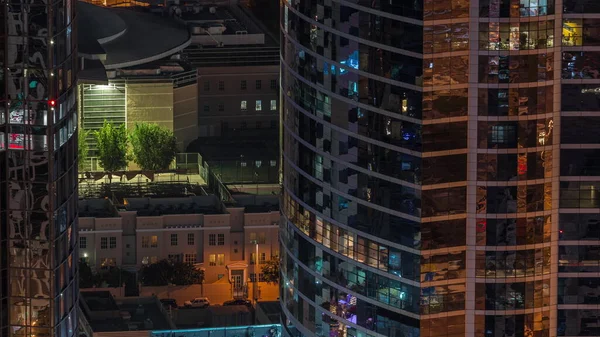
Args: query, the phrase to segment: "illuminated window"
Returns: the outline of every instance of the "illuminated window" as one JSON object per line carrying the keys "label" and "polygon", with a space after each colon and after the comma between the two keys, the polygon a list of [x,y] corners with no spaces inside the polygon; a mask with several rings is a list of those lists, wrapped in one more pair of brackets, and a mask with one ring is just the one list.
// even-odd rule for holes
{"label": "illuminated window", "polygon": [[209,266],[216,266],[216,255],[214,254],[210,254],[209,257]]}
{"label": "illuminated window", "polygon": [[250,256],[250,264],[252,265],[256,264],[256,257],[257,259],[256,253],[251,253]]}
{"label": "illuminated window", "polygon": [[242,111],[246,111],[247,109],[247,102],[248,101],[245,100],[241,101],[240,108]]}
{"label": "illuminated window", "polygon": [[150,246],[151,248],[155,248],[158,247],[158,237],[156,236],[151,236],[150,239]]}
{"label": "illuminated window", "polygon": [[255,232],[251,232],[249,238],[250,238],[250,242],[256,241],[257,240],[257,236]]}
{"label": "illuminated window", "polygon": [[218,254],[217,257],[217,263],[219,266],[223,266],[225,263],[224,254]]}
{"label": "illuminated window", "polygon": [[142,258],[142,264],[146,265],[150,264],[154,264],[158,262],[158,257],[156,256],[146,256]]}
{"label": "illuminated window", "polygon": [[266,242],[266,234],[264,232],[260,232],[262,233],[259,233],[258,239],[258,243],[261,244],[265,244]]}
{"label": "illuminated window", "polygon": [[255,109],[257,111],[261,111],[262,109],[262,104],[261,100],[256,100],[256,104]]}
{"label": "illuminated window", "polygon": [[562,42],[564,46],[583,46],[583,23],[581,19],[569,19],[563,21],[562,34]]}
{"label": "illuminated window", "polygon": [[517,137],[516,136],[516,127],[513,125],[498,125],[492,126],[491,135],[491,143],[496,144],[510,144],[515,142]]}
{"label": "illuminated window", "polygon": [[260,253],[259,258],[260,258],[259,263],[261,264],[265,264],[266,262],[266,253]]}
{"label": "illuminated window", "polygon": [[275,100],[271,100],[270,103],[270,110],[272,111],[277,110],[277,101]]}
{"label": "illuminated window", "polygon": [[101,268],[106,269],[106,268],[115,267],[116,265],[116,259],[114,258],[102,258],[101,261]]}

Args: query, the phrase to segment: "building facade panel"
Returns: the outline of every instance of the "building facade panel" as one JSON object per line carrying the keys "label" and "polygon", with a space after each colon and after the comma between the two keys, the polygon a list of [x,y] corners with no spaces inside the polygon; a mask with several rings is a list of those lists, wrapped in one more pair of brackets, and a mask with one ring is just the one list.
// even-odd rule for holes
{"label": "building facade panel", "polygon": [[[596,174],[597,82],[595,59],[596,6],[592,1],[548,0],[495,0],[411,1],[398,4],[337,1],[328,3],[305,0],[281,4],[281,93],[283,171],[282,276],[281,292],[283,329],[289,336],[301,336],[315,330],[317,336],[551,336],[596,335],[595,326],[588,321],[595,309],[590,306],[596,286],[586,273],[594,273],[595,215],[598,211]],[[585,295],[578,295],[579,286],[589,290]]]}
{"label": "building facade panel", "polygon": [[0,238],[4,251],[0,252],[3,257],[0,267],[2,274],[0,336],[71,336],[77,334],[78,273],[76,260],[72,258],[77,255],[77,117],[76,104],[77,98],[75,84],[77,71],[76,24],[76,1],[64,0],[51,3],[12,1],[4,3],[0,12],[0,145],[0,223],[3,230]]}

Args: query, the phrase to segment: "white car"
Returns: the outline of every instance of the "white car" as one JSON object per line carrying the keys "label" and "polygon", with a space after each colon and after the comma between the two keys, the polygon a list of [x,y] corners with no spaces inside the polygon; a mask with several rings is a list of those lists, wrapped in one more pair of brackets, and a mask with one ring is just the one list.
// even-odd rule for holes
{"label": "white car", "polygon": [[187,307],[200,308],[204,308],[210,306],[210,302],[209,302],[208,298],[204,297],[198,297],[200,298],[196,298],[190,301],[185,301],[184,304]]}

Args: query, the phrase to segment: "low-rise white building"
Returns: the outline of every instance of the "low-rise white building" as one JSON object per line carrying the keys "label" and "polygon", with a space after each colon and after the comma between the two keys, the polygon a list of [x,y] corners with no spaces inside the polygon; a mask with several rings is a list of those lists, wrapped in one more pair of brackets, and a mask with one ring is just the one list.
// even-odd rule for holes
{"label": "low-rise white building", "polygon": [[279,254],[278,235],[280,216],[278,209],[278,198],[274,196],[236,196],[234,203],[223,204],[215,195],[180,198],[126,198],[124,209],[118,209],[108,200],[103,199],[83,200],[79,201],[79,256],[93,268],[97,269],[115,266],[131,271],[137,271],[144,265],[167,259],[174,261],[192,263],[203,269],[205,274],[205,283],[214,283],[224,278],[233,283],[234,287],[242,287],[250,280],[254,281],[257,272],[260,281],[260,268],[254,269],[256,260],[259,266]]}

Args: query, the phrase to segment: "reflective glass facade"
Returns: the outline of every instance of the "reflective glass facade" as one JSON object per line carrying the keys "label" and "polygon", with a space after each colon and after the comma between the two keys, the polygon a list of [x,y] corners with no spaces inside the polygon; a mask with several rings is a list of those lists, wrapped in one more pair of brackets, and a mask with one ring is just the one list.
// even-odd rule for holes
{"label": "reflective glass facade", "polygon": [[600,53],[600,2],[593,0],[467,0],[349,1],[285,0],[281,6],[281,66],[283,177],[282,279],[283,331],[292,336],[407,336],[412,337],[597,336],[599,259],[600,157]]}
{"label": "reflective glass facade", "polygon": [[6,0],[2,2],[0,10],[0,229],[0,336],[53,336],[68,337],[76,334],[78,322],[77,241],[77,149],[76,80],[77,64],[75,10],[77,0],[41,1]]}

